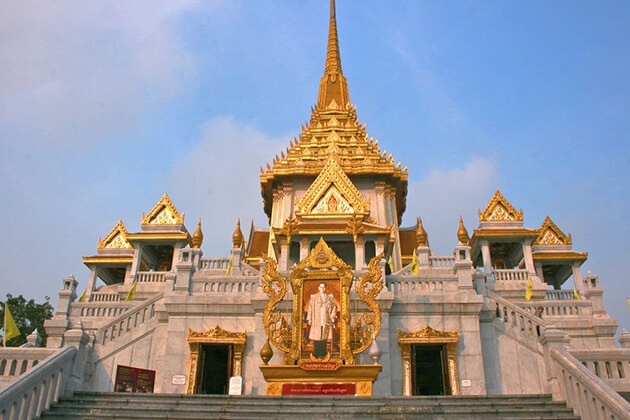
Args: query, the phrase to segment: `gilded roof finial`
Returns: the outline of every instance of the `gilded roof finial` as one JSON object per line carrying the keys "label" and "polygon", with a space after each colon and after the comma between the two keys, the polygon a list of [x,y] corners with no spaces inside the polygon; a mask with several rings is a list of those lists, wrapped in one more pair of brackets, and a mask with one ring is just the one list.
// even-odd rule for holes
{"label": "gilded roof finial", "polygon": [[335,0],[331,0],[330,5],[330,14],[328,44],[324,76],[321,78],[317,105],[319,108],[324,109],[330,106],[333,102],[339,106],[344,107],[349,101],[349,96],[346,78],[343,76],[340,57],[337,29]]}
{"label": "gilded roof finial", "polygon": [[233,242],[234,248],[239,248],[242,246],[243,240],[243,235],[241,231],[240,224],[240,217],[237,222],[237,225],[235,230],[233,234]]}
{"label": "gilded roof finial", "polygon": [[463,223],[463,219],[461,215],[460,216],[460,220],[459,227],[457,233],[458,240],[461,246],[462,245],[466,245],[469,241],[469,236],[467,231]]}
{"label": "gilded roof finial", "polygon": [[200,218],[196,229],[193,235],[192,240],[193,248],[197,248],[197,249],[201,247],[203,240],[203,235],[201,227],[201,218]]}
{"label": "gilded roof finial", "polygon": [[418,246],[422,246],[424,247],[428,246],[428,235],[423,226],[422,223],[421,217],[418,217],[417,241],[418,245]]}

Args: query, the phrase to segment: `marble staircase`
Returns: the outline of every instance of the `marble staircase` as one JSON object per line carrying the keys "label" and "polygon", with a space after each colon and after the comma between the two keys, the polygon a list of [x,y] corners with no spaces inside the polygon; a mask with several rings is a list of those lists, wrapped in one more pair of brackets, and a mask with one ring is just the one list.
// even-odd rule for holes
{"label": "marble staircase", "polygon": [[68,420],[72,419],[91,420],[120,419],[189,419],[212,418],[249,419],[271,418],[282,419],[424,419],[428,420],[465,419],[529,419],[580,420],[563,402],[553,402],[550,395],[463,396],[459,397],[307,397],[221,396],[158,394],[95,393],[79,392],[68,398],[62,398],[42,415],[42,419]]}

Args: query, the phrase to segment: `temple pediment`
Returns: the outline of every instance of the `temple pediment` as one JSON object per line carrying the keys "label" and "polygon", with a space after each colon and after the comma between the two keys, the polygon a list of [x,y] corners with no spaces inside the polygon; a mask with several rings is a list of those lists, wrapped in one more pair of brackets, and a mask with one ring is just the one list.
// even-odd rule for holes
{"label": "temple pediment", "polygon": [[551,217],[547,216],[544,221],[539,230],[539,234],[535,241],[534,240],[534,245],[572,245],[572,240],[570,235],[568,236],[563,233],[558,227],[550,218]]}
{"label": "temple pediment", "polygon": [[121,219],[117,224],[103,240],[99,239],[97,249],[131,249],[134,247],[128,242],[127,237],[128,233]]}
{"label": "temple pediment", "polygon": [[479,218],[480,222],[523,222],[523,214],[522,209],[518,212],[497,189],[494,195],[483,212],[479,211]]}
{"label": "temple pediment", "polygon": [[183,225],[185,213],[180,214],[175,207],[166,192],[164,195],[147,215],[142,214],[142,225]]}
{"label": "temple pediment", "polygon": [[297,217],[322,215],[352,215],[365,216],[369,215],[369,200],[362,196],[356,187],[344,172],[340,165],[338,156],[333,152],[329,157],[324,167],[319,175],[311,185],[301,200],[295,207],[295,213]]}

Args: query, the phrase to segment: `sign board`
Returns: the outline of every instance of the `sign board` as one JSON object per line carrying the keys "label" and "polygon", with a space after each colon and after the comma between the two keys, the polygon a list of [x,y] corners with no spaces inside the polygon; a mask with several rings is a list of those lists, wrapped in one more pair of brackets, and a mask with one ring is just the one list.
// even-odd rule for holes
{"label": "sign board", "polygon": [[234,376],[230,378],[229,387],[229,395],[242,395],[242,377],[240,376]]}
{"label": "sign board", "polygon": [[463,388],[464,387],[470,387],[471,385],[471,380],[462,380],[461,384]]}
{"label": "sign board", "polygon": [[356,383],[284,383],[282,386],[282,395],[356,395]]}
{"label": "sign board", "polygon": [[117,367],[114,392],[130,392],[153,393],[155,381],[155,370],[150,370],[137,368],[119,365]]}
{"label": "sign board", "polygon": [[184,375],[173,375],[172,380],[172,384],[177,385],[184,385],[186,382],[186,376]]}

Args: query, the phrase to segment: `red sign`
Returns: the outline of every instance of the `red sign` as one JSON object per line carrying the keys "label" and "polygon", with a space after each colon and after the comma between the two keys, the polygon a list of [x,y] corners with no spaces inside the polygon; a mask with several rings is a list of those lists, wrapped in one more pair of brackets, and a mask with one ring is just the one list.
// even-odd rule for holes
{"label": "red sign", "polygon": [[282,386],[282,395],[356,395],[356,384],[352,383],[284,383]]}
{"label": "red sign", "polygon": [[155,371],[118,365],[117,368],[114,392],[130,392],[153,393],[155,378]]}

